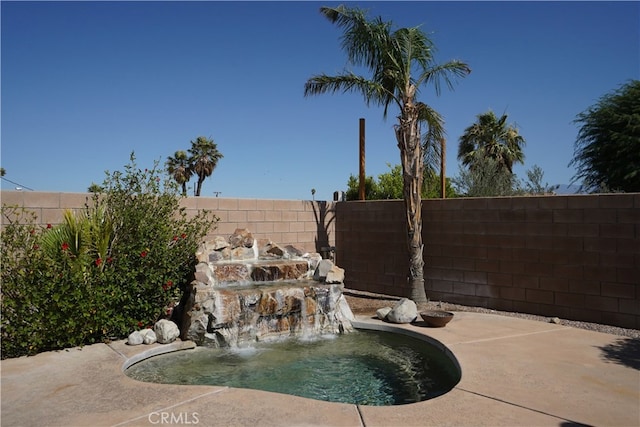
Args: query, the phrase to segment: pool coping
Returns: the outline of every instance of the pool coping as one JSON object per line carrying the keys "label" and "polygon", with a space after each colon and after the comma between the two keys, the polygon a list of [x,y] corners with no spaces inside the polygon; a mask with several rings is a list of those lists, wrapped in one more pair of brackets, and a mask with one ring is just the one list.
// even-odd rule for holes
{"label": "pool coping", "polygon": [[623,360],[607,357],[604,349],[622,345],[626,341],[623,337],[527,320],[487,314],[456,312],[455,318],[445,328],[430,328],[421,323],[393,325],[368,317],[358,317],[354,326],[401,331],[436,341],[453,353],[462,370],[461,380],[450,392],[431,400],[405,405],[378,407],[325,402],[275,393],[215,386],[183,386],[143,383],[126,377],[123,368],[150,355],[193,348],[193,343],[178,341],[169,345],[129,346],[120,341],[6,360],[0,362],[2,394],[2,425],[22,426],[59,425],[75,426],[96,425],[129,426],[163,424],[163,416],[174,424],[196,424],[209,426],[290,425],[344,426],[485,425],[527,425],[554,426],[574,424],[636,426],[640,416],[640,372]]}

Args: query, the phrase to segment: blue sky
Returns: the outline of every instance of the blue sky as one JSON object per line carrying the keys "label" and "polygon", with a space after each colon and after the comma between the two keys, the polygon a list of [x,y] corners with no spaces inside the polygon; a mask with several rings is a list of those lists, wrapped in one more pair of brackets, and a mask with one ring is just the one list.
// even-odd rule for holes
{"label": "blue sky", "polygon": [[[39,191],[83,192],[92,182],[101,183],[107,170],[121,170],[134,150],[142,169],[188,146],[199,135],[213,138],[223,156],[211,178],[203,184],[203,196],[288,199],[311,199],[311,188],[316,188],[315,198],[330,200],[335,190],[345,190],[349,174],[358,175],[358,119],[366,118],[366,173],[373,176],[389,171],[386,163],[399,164],[399,153],[394,136],[395,110],[384,121],[381,109],[366,106],[359,94],[302,97],[305,80],[318,73],[337,74],[349,66],[339,44],[340,30],[317,12],[321,5],[337,6],[336,2],[1,2],[1,164],[10,180]],[[438,98],[432,88],[423,88],[419,98],[444,115],[448,137],[447,175],[458,175],[457,147],[459,137],[481,112],[506,113],[526,140],[525,165],[514,168],[520,178],[535,164],[541,167],[549,184],[568,184],[576,171],[569,167],[578,130],[574,118],[602,97],[630,79],[640,79],[640,2],[455,2],[346,2],[400,26],[421,26],[437,45],[436,61],[463,60],[469,64],[473,73],[458,82],[454,91],[443,90]],[[3,190],[16,187],[3,179]]]}

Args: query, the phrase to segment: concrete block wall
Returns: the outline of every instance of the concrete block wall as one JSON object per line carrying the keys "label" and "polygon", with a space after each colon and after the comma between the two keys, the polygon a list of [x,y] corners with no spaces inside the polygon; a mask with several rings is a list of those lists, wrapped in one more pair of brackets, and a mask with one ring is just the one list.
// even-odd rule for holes
{"label": "concrete block wall", "polygon": [[[426,291],[429,299],[511,311],[517,311],[640,329],[640,194],[608,194],[604,195],[586,195],[430,200],[423,201],[423,229]],[[409,296],[406,274],[408,267],[404,222],[404,207],[402,201],[372,202],[343,202],[337,205],[336,242],[338,263],[346,270],[345,285],[350,288],[401,296]]]}
{"label": "concrete block wall", "polygon": [[[217,229],[210,232],[209,237],[217,235],[227,236],[233,233],[236,228],[248,228],[257,239],[266,238],[283,245],[293,245],[305,251],[318,252],[324,247],[334,245],[334,203],[321,201],[239,199],[196,197],[182,198],[182,205],[186,208],[187,214],[194,214],[199,210],[207,209],[221,219],[217,224]],[[22,206],[36,213],[41,225],[61,223],[65,209],[81,210],[90,199],[91,195],[87,193],[62,193],[46,192],[2,191],[0,195],[2,204]]]}
{"label": "concrete block wall", "polygon": [[355,201],[336,203],[336,260],[338,265],[345,270],[345,284],[348,288],[389,295],[406,296],[410,294],[407,285],[407,273],[409,268],[406,239],[405,212],[403,201]]}
{"label": "concrete block wall", "polygon": [[[640,329],[640,194],[611,194],[607,195],[588,195],[430,200],[423,201],[423,228],[426,292],[431,299],[456,303],[602,323]],[[336,246],[336,263],[346,270],[345,284],[348,288],[407,297],[410,292],[407,283],[408,261],[403,201],[330,202],[212,198],[185,198],[183,203],[188,212],[206,209],[214,212],[221,220],[210,235],[229,235],[237,228],[249,228],[256,238],[267,238],[284,245],[290,244],[307,251],[317,251],[326,246]],[[0,196],[3,204],[24,206],[37,214],[42,225],[60,223],[65,209],[82,209],[90,194],[1,191]]]}
{"label": "concrete block wall", "polygon": [[217,224],[217,228],[210,236],[219,235],[226,236],[230,235],[238,228],[248,228],[256,239],[267,238],[281,245],[291,245],[309,252],[320,252],[323,247],[334,246],[334,202],[320,201],[282,200],[254,199],[236,199],[193,197],[183,199],[183,205],[187,208],[187,212],[195,212],[199,210],[207,210],[213,212],[220,220]]}

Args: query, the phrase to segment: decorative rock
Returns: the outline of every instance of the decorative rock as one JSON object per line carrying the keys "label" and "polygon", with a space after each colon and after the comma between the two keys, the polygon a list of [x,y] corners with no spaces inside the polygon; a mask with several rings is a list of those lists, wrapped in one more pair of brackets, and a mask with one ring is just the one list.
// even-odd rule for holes
{"label": "decorative rock", "polygon": [[302,257],[308,261],[309,263],[309,268],[311,271],[315,271],[318,266],[318,265],[322,259],[322,257],[319,253],[315,252],[313,253],[305,253]]}
{"label": "decorative rock", "polygon": [[315,271],[313,276],[314,280],[319,281],[324,281],[326,278],[328,273],[334,265],[332,261],[327,259],[324,259],[319,262],[318,266]]}
{"label": "decorative rock", "polygon": [[229,242],[233,248],[243,247],[248,248],[252,248],[254,244],[254,239],[251,233],[248,229],[241,229],[237,228],[234,232],[228,239]]}
{"label": "decorative rock", "polygon": [[561,319],[557,317],[552,317],[554,318],[551,318],[549,322],[552,323],[556,324],[560,324],[561,323]]}
{"label": "decorative rock", "polygon": [[392,309],[391,307],[385,307],[378,309],[376,312],[378,319],[382,320],[386,320],[386,318],[388,314]]}
{"label": "decorative rock", "polygon": [[256,255],[254,250],[252,246],[246,247],[243,246],[235,248],[231,251],[231,258],[234,260],[248,260],[255,259]]}
{"label": "decorative rock", "polygon": [[[261,341],[296,335],[336,333],[343,333],[353,331],[351,321],[355,319],[343,294],[344,270],[318,253],[306,253],[291,245],[284,246],[264,238],[254,239],[249,230],[240,228],[230,236],[209,241],[202,245],[196,253],[198,260],[194,279],[191,283],[191,291],[175,318],[180,318],[183,340],[192,340],[199,345],[206,343],[216,346],[235,346],[239,343]],[[175,337],[165,338],[157,323],[154,328],[159,343],[171,342]]]}
{"label": "decorative rock", "polygon": [[128,345],[139,345],[143,343],[143,337],[140,331],[134,331],[128,336],[128,340],[127,341]]}
{"label": "decorative rock", "polygon": [[409,323],[413,321],[417,318],[418,314],[417,307],[414,301],[404,298],[399,301],[387,315],[386,319],[390,322],[395,323]]}
{"label": "decorative rock", "polygon": [[218,251],[222,249],[226,248],[230,245],[229,244],[222,236],[216,236],[211,244],[213,250]]}
{"label": "decorative rock", "polygon": [[286,280],[298,280],[306,276],[308,265],[306,261],[273,261],[271,264],[258,266],[254,266],[251,275],[251,279],[255,282],[264,282]]}
{"label": "decorative rock", "polygon": [[144,330],[143,339],[143,343],[148,345],[157,342],[157,338],[155,332],[151,329],[146,329]]}
{"label": "decorative rock", "polygon": [[212,275],[212,271],[208,263],[204,262],[200,262],[196,265],[195,272],[195,279],[200,282],[205,283],[210,283]]}
{"label": "decorative rock", "polygon": [[160,319],[154,326],[154,331],[157,338],[157,343],[165,344],[173,342],[180,334],[178,327],[175,323],[169,320],[165,319]]}
{"label": "decorative rock", "polygon": [[285,250],[281,247],[275,243],[269,241],[267,244],[262,246],[259,251],[259,256],[266,258],[282,258],[285,252]]}
{"label": "decorative rock", "polygon": [[[215,280],[215,282],[208,282],[214,284],[228,282],[240,282],[248,280],[250,277],[250,272],[249,268],[246,264],[234,263],[229,264],[219,263],[214,266],[212,276]],[[197,280],[198,267],[196,265],[196,278]]]}
{"label": "decorative rock", "polygon": [[345,273],[344,269],[334,265],[327,273],[325,280],[325,283],[330,284],[342,284],[344,281]]}
{"label": "decorative rock", "polygon": [[220,261],[225,259],[225,254],[221,251],[215,251],[210,253],[209,252],[208,261],[208,262],[213,263]]}
{"label": "decorative rock", "polygon": [[299,257],[303,255],[303,251],[299,249],[292,245],[288,245],[285,247],[285,251],[289,258],[290,257]]}

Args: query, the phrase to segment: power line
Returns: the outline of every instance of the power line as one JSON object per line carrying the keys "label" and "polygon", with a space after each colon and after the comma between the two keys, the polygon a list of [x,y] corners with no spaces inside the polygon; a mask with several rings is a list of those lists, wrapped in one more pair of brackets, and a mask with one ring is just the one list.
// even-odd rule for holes
{"label": "power line", "polygon": [[18,189],[19,188],[21,189],[23,188],[31,191],[35,191],[33,189],[15,182],[4,177],[0,177],[3,180],[7,181],[12,184],[16,185]]}

